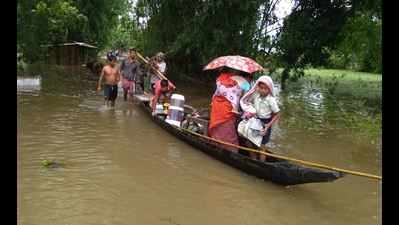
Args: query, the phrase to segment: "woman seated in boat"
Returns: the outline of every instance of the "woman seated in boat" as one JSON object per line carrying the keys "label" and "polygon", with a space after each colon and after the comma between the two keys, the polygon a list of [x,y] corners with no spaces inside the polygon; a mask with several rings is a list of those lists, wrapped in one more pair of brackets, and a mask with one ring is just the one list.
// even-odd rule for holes
{"label": "woman seated in boat", "polygon": [[171,95],[175,89],[175,85],[173,85],[173,83],[165,79],[156,81],[155,86],[154,96],[152,97],[151,104],[153,115],[155,115],[156,105],[159,104],[164,105],[165,103],[169,103]]}
{"label": "woman seated in boat", "polygon": [[[249,79],[250,75],[236,70],[224,67],[216,81],[217,87],[212,99],[211,106],[210,119],[208,131],[209,136],[216,139],[226,142],[238,145],[239,144],[237,132],[237,121],[239,114],[239,102],[243,93],[249,89],[249,82],[244,77]],[[238,152],[238,148],[230,148],[228,149],[234,152]]]}
{"label": "woman seated in boat", "polygon": [[[271,125],[275,122],[279,115],[280,110],[275,97],[273,81],[269,76],[260,76],[253,87],[240,99],[240,105],[244,113],[243,114],[244,120],[239,123],[238,130],[239,134],[243,136],[262,149],[265,144],[269,142],[271,133]],[[250,152],[251,158],[256,159],[258,154]],[[265,161],[265,154],[259,154],[260,160]]]}

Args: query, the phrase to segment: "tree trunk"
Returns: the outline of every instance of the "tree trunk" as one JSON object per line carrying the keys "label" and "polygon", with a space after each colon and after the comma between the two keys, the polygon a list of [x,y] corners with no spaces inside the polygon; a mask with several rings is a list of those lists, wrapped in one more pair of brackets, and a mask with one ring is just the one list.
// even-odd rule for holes
{"label": "tree trunk", "polygon": [[281,90],[285,90],[286,88],[286,81],[288,80],[289,76],[290,68],[284,68],[283,73],[282,71],[281,82]]}

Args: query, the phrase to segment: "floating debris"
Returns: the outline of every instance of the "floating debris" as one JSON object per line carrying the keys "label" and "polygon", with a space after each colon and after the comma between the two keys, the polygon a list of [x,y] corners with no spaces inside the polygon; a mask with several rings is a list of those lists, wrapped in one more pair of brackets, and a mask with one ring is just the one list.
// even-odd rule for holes
{"label": "floating debris", "polygon": [[63,166],[63,164],[55,161],[53,160],[43,160],[41,163],[43,167],[50,168],[59,168],[59,167]]}

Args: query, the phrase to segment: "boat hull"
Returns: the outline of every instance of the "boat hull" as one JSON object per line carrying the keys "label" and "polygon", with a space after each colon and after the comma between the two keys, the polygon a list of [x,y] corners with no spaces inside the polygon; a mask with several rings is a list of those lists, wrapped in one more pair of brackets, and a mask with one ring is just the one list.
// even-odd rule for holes
{"label": "boat hull", "polygon": [[205,138],[194,135],[177,128],[167,123],[162,119],[152,116],[150,108],[148,106],[148,102],[139,100],[141,106],[151,118],[154,122],[173,135],[196,148],[218,160],[223,162],[233,167],[262,179],[267,180],[282,185],[295,185],[309,183],[330,182],[342,177],[342,173],[331,171],[325,171],[294,164],[289,161],[268,157],[268,161],[262,162],[254,160],[247,156],[239,153],[236,153],[223,149],[223,145],[214,142]]}

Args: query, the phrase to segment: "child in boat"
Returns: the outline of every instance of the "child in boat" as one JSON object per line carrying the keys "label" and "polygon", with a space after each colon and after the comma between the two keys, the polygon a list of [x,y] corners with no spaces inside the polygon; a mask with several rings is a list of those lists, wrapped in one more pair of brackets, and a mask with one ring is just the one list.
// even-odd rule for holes
{"label": "child in boat", "polygon": [[155,111],[156,107],[157,104],[161,104],[168,103],[172,94],[175,89],[175,86],[169,81],[165,79],[161,80],[158,80],[155,84],[155,94],[152,99],[151,104],[153,115],[155,115]]}
{"label": "child in boat", "polygon": [[[248,129],[248,126],[254,126],[252,124],[256,124],[261,127],[260,132],[250,135],[258,135],[262,136],[260,143],[255,144],[259,146],[262,145],[263,146],[269,142],[271,134],[271,126],[274,121],[278,118],[280,110],[277,103],[274,93],[273,83],[272,79],[268,76],[260,76],[253,87],[242,97],[240,101],[240,105],[244,113],[243,116],[246,121],[242,123],[245,124],[250,118],[254,118],[251,122],[256,121],[246,127]],[[265,160],[265,155],[260,153],[260,160],[263,161]],[[251,158],[256,159],[256,153],[251,153]],[[258,121],[253,120],[258,118]],[[253,139],[256,140],[256,137]],[[241,129],[241,133],[243,133]]]}

